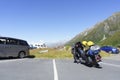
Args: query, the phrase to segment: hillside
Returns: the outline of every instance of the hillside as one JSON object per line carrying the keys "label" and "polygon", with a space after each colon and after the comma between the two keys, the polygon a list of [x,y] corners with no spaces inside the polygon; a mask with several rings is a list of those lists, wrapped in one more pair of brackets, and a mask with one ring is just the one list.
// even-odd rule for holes
{"label": "hillside", "polygon": [[112,45],[116,46],[116,45],[120,44],[120,37],[119,39],[120,35],[120,12],[118,12],[114,14],[102,22],[96,24],[92,27],[90,29],[86,29],[88,30],[81,32],[83,33],[80,33],[68,42],[67,41],[66,45],[71,45],[76,42],[82,40],[80,41],[85,40],[89,41],[89,40],[93,41],[98,44],[105,45]]}

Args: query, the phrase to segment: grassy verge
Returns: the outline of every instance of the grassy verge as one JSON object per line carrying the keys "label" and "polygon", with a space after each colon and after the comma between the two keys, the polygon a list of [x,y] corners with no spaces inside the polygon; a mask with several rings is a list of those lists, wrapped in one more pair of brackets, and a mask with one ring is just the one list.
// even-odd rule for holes
{"label": "grassy verge", "polygon": [[[60,49],[53,49],[48,48],[44,49],[36,49],[30,50],[30,55],[34,55],[36,59],[37,58],[41,58],[54,59],[52,58],[60,59],[69,58],[73,58],[73,55],[72,55],[70,50]],[[112,55],[113,54],[111,54],[101,51],[100,54],[102,57],[108,57]],[[41,51],[46,51],[46,50],[49,52],[43,52]]]}
{"label": "grassy verge", "polygon": [[[61,58],[59,59],[64,58],[72,58],[72,55],[70,51],[62,49],[33,49],[35,50],[30,50],[30,54],[35,56],[37,58]],[[42,53],[40,52],[45,50],[48,50],[48,52],[44,52]]]}
{"label": "grassy verge", "polygon": [[105,51],[101,51],[100,54],[102,57],[108,57],[112,56],[112,54],[104,52]]}

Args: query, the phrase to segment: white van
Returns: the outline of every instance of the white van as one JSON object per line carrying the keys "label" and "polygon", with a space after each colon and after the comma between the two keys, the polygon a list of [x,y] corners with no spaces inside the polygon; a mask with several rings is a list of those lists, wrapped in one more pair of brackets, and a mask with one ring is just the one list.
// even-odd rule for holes
{"label": "white van", "polygon": [[12,38],[8,37],[0,37],[0,57],[16,57],[23,58],[27,56],[29,56],[29,46],[27,42],[27,41],[19,39]]}

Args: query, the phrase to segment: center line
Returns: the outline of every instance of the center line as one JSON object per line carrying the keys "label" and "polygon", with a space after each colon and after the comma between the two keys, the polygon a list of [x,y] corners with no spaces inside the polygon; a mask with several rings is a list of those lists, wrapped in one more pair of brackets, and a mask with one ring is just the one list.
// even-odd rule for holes
{"label": "center line", "polygon": [[55,61],[55,59],[53,59],[53,63],[54,75],[54,80],[58,80],[58,76],[57,69]]}

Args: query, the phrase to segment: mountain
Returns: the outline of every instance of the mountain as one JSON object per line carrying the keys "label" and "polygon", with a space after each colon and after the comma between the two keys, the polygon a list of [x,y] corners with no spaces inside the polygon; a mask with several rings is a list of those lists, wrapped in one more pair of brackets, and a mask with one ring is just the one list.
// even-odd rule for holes
{"label": "mountain", "polygon": [[76,42],[78,41],[82,41],[84,40],[89,41],[89,40],[93,41],[97,44],[106,45],[111,45],[115,46],[119,44],[120,44],[120,12],[118,12],[114,14],[105,20],[101,22],[96,24],[92,27],[91,28],[84,31],[75,36],[75,37],[66,43],[66,45],[71,45]]}

